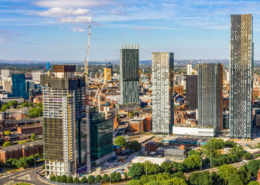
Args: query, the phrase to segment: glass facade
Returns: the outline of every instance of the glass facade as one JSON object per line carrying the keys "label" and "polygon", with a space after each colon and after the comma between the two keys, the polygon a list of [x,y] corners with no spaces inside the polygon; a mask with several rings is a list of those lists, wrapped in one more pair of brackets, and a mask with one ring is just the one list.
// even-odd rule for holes
{"label": "glass facade", "polygon": [[239,139],[246,138],[251,138],[252,126],[252,99],[253,77],[253,55],[254,51],[253,38],[253,18],[251,14],[247,14],[243,15],[231,15],[230,45],[230,61],[229,65],[230,71],[230,95],[229,114],[230,137]]}
{"label": "glass facade", "polygon": [[29,97],[27,92],[26,91],[26,87],[25,74],[12,74],[12,94],[8,95],[11,97],[21,98],[28,99]]}
{"label": "glass facade", "polygon": [[194,109],[197,109],[198,105],[198,75],[187,75],[186,78],[186,105]]}
{"label": "glass facade", "polygon": [[217,131],[222,130],[222,126],[223,120],[222,116],[223,96],[222,92],[223,80],[223,65],[221,64],[200,64],[198,67],[198,124],[199,126],[216,128]]}
{"label": "glass facade", "polygon": [[152,132],[156,133],[167,134],[171,134],[174,121],[174,110],[173,89],[173,84],[174,78],[173,80],[174,68],[174,54],[166,52],[152,53],[152,82],[153,86],[152,93],[152,104],[153,102],[152,111],[153,114],[152,117],[153,122],[152,127]]}

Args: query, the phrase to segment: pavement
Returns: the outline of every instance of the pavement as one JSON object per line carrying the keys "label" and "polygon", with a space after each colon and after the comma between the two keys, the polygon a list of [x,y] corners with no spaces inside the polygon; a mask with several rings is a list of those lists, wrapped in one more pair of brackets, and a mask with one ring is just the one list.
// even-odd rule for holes
{"label": "pavement", "polygon": [[[46,185],[49,183],[41,182],[37,177],[37,171],[41,170],[42,166],[34,168],[30,168],[20,171],[18,171],[10,173],[10,175],[3,177],[0,178],[0,184],[3,185],[11,181],[20,182],[28,183],[36,185]],[[18,178],[20,178],[25,175],[26,175],[29,174],[31,180],[24,180]]]}

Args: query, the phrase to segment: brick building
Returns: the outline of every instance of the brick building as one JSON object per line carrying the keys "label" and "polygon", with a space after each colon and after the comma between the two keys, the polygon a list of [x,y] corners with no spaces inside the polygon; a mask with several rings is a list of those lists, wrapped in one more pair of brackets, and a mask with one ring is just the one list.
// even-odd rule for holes
{"label": "brick building", "polygon": [[174,91],[178,93],[179,94],[184,95],[183,90],[183,86],[181,85],[175,85],[174,87]]}
{"label": "brick building", "polygon": [[156,152],[156,151],[158,148],[158,144],[156,142],[152,141],[151,141],[145,144],[145,151],[152,152]]}
{"label": "brick building", "polygon": [[41,134],[42,132],[42,125],[40,124],[41,125],[27,126],[19,126],[17,129],[18,133],[21,134],[30,134],[34,133],[37,134]]}
{"label": "brick building", "polygon": [[37,141],[36,141],[23,144],[10,146],[2,148],[0,151],[0,161],[4,163],[9,159],[12,158],[16,158],[18,159],[22,157],[27,157],[38,153],[41,154],[43,153],[43,141],[41,140]]}
{"label": "brick building", "polygon": [[130,121],[128,131],[131,132],[147,132],[151,131],[151,129],[152,117],[148,116],[146,117],[136,117],[132,119],[130,119]]}

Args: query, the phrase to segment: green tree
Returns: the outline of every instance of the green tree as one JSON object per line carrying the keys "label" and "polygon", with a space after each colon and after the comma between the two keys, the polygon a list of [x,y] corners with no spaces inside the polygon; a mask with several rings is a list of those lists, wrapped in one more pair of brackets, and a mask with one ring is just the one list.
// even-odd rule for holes
{"label": "green tree", "polygon": [[85,175],[80,181],[82,183],[88,183],[88,180]]}
{"label": "green tree", "polygon": [[172,168],[172,166],[170,162],[165,162],[167,161],[163,162],[161,165],[161,168],[166,172],[170,172]]}
{"label": "green tree", "polygon": [[228,178],[228,185],[244,185],[243,181],[241,180],[239,174],[235,173],[231,173]]}
{"label": "green tree", "polygon": [[4,131],[4,135],[9,136],[10,135],[10,131],[9,130],[5,130],[7,131]]}
{"label": "green tree", "polygon": [[19,160],[21,164],[20,166],[23,167],[27,167],[28,165],[27,161],[28,163],[28,159],[25,157],[21,157]]}
{"label": "green tree", "polygon": [[73,181],[73,183],[80,183],[79,179],[77,178],[79,177],[75,177]]}
{"label": "green tree", "polygon": [[50,181],[56,181],[56,178],[54,174],[52,172],[50,176]]}
{"label": "green tree", "polygon": [[141,143],[137,142],[139,141],[133,140],[135,141],[131,141],[128,145],[129,149],[134,150],[136,152],[140,150],[141,150],[142,146]]}
{"label": "green tree", "polygon": [[124,147],[126,145],[126,141],[124,137],[120,136],[119,136],[114,140],[114,144],[118,146]]}
{"label": "green tree", "polygon": [[118,182],[122,181],[121,180],[121,173],[116,173],[115,177],[115,181]]}
{"label": "green tree", "polygon": [[111,182],[116,182],[115,175],[116,177],[116,173],[111,173],[110,176]]}
{"label": "green tree", "polygon": [[18,104],[18,102],[14,100],[14,101],[7,102],[9,103],[6,105],[10,106],[14,106],[12,107],[16,108]]}
{"label": "green tree", "polygon": [[178,163],[174,161],[172,163],[172,167],[178,171],[184,171],[186,167],[183,163]]}
{"label": "green tree", "polygon": [[43,112],[42,108],[38,107],[32,107],[29,111],[29,116],[32,118],[37,117],[41,117],[42,116],[42,112]]}
{"label": "green tree", "polygon": [[18,144],[24,144],[28,142],[26,141],[22,141],[18,142]]}
{"label": "green tree", "polygon": [[67,176],[66,175],[62,175],[61,178],[61,180],[59,180],[63,183],[66,183],[67,181]]}
{"label": "green tree", "polygon": [[36,140],[36,136],[34,132],[31,136],[31,140],[34,141]]}
{"label": "green tree", "polygon": [[132,177],[134,179],[140,179],[140,177],[144,174],[144,170],[139,163],[135,163],[134,165],[130,167],[128,174],[128,176]]}
{"label": "green tree", "polygon": [[3,145],[3,147],[11,146],[13,144],[9,141],[6,141]]}
{"label": "green tree", "polygon": [[45,168],[45,164],[43,164],[42,169],[43,171]]}
{"label": "green tree", "polygon": [[7,160],[6,163],[6,164],[10,164],[11,165],[14,159],[12,158],[11,158]]}
{"label": "green tree", "polygon": [[251,183],[250,181],[248,185],[258,185],[260,184],[256,181],[251,181]]}
{"label": "green tree", "polygon": [[102,176],[101,175],[97,175],[96,178],[96,182],[101,182],[102,180]]}
{"label": "green tree", "polygon": [[4,104],[3,106],[2,104],[1,111],[3,112],[7,112],[5,111],[11,107],[6,104]]}
{"label": "green tree", "polygon": [[95,177],[91,175],[88,177],[88,183],[90,184],[95,183]]}
{"label": "green tree", "polygon": [[192,156],[186,158],[183,163],[188,169],[192,169],[196,168],[200,166],[201,160],[200,156],[196,155],[192,155]]}
{"label": "green tree", "polygon": [[110,180],[109,176],[106,174],[104,174],[102,180],[103,178],[103,182],[109,182]]}
{"label": "green tree", "polygon": [[252,172],[252,173],[256,178],[259,168],[260,164],[260,160],[250,160],[247,165],[247,169]]}
{"label": "green tree", "polygon": [[126,171],[124,173],[125,179],[127,182],[128,178],[128,172]]}
{"label": "green tree", "polygon": [[228,141],[228,140],[224,142],[225,147],[234,147],[237,143],[233,141]]}
{"label": "green tree", "polygon": [[34,158],[40,158],[40,154],[38,153],[37,152],[34,156]]}
{"label": "green tree", "polygon": [[200,156],[201,154],[199,151],[191,150],[188,152],[188,157],[193,156],[191,155],[196,155]]}
{"label": "green tree", "polygon": [[225,181],[225,185],[226,184],[230,175],[230,174],[235,173],[237,173],[237,169],[235,167],[228,165],[225,164],[219,167],[218,168],[218,174],[222,180],[223,179]]}
{"label": "green tree", "polygon": [[43,108],[43,104],[41,103],[39,103],[35,106],[42,108]]}
{"label": "green tree", "polygon": [[251,155],[248,151],[247,153],[244,153],[243,156],[244,159],[248,159],[252,158],[252,153]]}
{"label": "green tree", "polygon": [[67,179],[67,183],[73,183],[73,179],[72,176],[68,176]]}

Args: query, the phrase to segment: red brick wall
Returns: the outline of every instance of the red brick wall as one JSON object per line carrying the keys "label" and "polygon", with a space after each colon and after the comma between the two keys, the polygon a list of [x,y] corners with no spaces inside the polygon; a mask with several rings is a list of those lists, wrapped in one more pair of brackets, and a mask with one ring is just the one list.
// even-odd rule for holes
{"label": "red brick wall", "polygon": [[130,132],[140,132],[139,127],[140,126],[139,123],[131,123],[129,127],[130,127]]}
{"label": "red brick wall", "polygon": [[152,124],[151,126],[152,122],[152,117],[145,117],[146,128],[145,128],[147,132],[151,131],[151,130]]}

